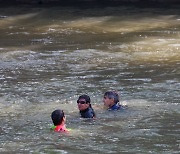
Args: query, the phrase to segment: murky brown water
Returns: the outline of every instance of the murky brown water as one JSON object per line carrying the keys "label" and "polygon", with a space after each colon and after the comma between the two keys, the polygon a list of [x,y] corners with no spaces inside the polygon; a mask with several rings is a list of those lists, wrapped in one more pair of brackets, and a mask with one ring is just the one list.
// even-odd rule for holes
{"label": "murky brown water", "polygon": [[[23,6],[19,7],[14,7],[0,8],[0,122],[0,153],[98,153],[179,153],[180,123],[179,119],[180,81],[180,14],[179,9],[155,8],[157,9],[147,8],[124,7],[90,8],[83,9],[70,7],[32,8]],[[121,99],[121,103],[129,106],[128,110],[117,112],[108,112],[103,109],[102,97],[105,91],[110,89],[117,89],[120,93]],[[62,108],[65,112],[67,116],[67,127],[72,128],[72,132],[68,135],[58,134],[50,131],[51,120],[50,117],[51,112],[57,108]],[[93,105],[97,114],[97,119],[92,121],[80,119],[78,113],[76,102],[78,96],[85,93],[91,97]]]}

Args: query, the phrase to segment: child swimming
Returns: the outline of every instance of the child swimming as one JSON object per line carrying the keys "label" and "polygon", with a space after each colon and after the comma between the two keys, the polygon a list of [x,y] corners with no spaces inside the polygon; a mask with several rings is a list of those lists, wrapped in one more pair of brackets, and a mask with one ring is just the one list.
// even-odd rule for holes
{"label": "child swimming", "polygon": [[59,132],[68,132],[68,130],[65,125],[66,120],[65,115],[63,111],[64,110],[56,109],[58,110],[54,110],[51,115],[51,118],[53,122],[54,126],[52,128],[54,131]]}

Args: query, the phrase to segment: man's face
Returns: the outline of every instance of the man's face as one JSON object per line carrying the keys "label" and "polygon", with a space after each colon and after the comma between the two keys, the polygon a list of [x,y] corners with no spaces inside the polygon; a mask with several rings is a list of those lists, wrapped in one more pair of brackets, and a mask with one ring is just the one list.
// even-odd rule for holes
{"label": "man's face", "polygon": [[114,105],[114,99],[113,98],[109,98],[106,96],[104,96],[103,100],[104,106],[108,107],[108,108]]}
{"label": "man's face", "polygon": [[89,107],[89,103],[87,103],[85,99],[82,99],[78,100],[77,104],[80,111],[82,111],[88,108]]}

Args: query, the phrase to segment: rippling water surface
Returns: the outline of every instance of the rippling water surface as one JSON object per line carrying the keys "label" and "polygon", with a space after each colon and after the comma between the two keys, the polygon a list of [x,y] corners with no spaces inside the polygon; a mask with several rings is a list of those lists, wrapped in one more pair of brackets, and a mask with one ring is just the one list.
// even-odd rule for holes
{"label": "rippling water surface", "polygon": [[[0,8],[0,122],[0,153],[7,153],[102,153],[179,153],[180,147],[180,126],[179,116],[180,84],[180,14],[179,9],[122,7],[88,8],[57,7],[44,8],[40,7],[17,6],[13,7]],[[127,110],[116,112],[110,112],[103,109],[102,99],[104,92],[110,89],[114,89],[118,90],[121,98],[121,103],[129,105]],[[67,127],[73,129],[69,135],[55,133],[49,130],[51,123],[50,114],[55,108],[60,108],[65,111],[67,118]],[[85,93],[91,97],[97,116],[97,120],[88,120],[80,119],[76,103],[78,96]]]}

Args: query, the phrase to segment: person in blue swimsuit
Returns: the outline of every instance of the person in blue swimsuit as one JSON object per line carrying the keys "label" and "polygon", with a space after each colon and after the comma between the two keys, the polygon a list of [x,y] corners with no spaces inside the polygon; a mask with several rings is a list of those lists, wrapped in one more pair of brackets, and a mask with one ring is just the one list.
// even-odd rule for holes
{"label": "person in blue swimsuit", "polygon": [[123,106],[119,104],[119,96],[117,92],[115,91],[109,91],[105,92],[103,100],[104,106],[109,110],[119,110],[123,108]]}
{"label": "person in blue swimsuit", "polygon": [[87,95],[83,95],[79,96],[79,97],[77,101],[78,108],[80,112],[81,117],[84,118],[95,118],[95,113],[90,103],[91,101],[89,96]]}

